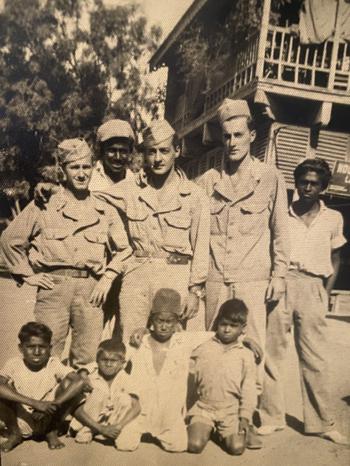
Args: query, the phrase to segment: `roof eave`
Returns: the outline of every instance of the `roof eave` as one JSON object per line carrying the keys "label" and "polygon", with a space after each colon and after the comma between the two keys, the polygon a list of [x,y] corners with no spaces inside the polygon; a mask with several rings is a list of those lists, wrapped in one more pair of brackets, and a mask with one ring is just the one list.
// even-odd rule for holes
{"label": "roof eave", "polygon": [[170,48],[176,41],[180,35],[191,22],[201,9],[209,0],[195,0],[186,11],[167,36],[163,42],[153,55],[150,60],[150,69],[153,70],[163,65],[162,60]]}

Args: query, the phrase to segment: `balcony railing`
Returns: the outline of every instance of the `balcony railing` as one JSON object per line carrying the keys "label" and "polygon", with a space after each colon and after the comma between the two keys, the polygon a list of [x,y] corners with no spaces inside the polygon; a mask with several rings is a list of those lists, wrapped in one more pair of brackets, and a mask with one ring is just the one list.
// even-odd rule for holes
{"label": "balcony railing", "polygon": [[[268,31],[265,49],[265,54],[263,74],[263,78],[280,82],[291,83],[298,86],[325,89],[345,92],[350,90],[350,44],[342,41],[335,45],[331,39],[321,44],[301,44],[298,36],[292,33],[289,28],[285,28],[274,26],[270,26]],[[337,51],[333,50],[335,46],[339,49]]]}

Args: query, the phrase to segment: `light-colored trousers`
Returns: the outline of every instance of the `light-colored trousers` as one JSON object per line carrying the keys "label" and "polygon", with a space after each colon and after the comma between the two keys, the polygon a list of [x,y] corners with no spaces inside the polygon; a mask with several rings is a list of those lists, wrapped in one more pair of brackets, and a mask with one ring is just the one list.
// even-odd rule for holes
{"label": "light-colored trousers", "polygon": [[70,363],[77,366],[86,364],[95,360],[97,348],[101,338],[103,325],[103,312],[101,308],[92,306],[89,300],[92,291],[97,282],[96,279],[91,276],[87,278],[77,278],[66,276],[60,276],[51,274],[50,277],[54,283],[54,287],[50,290],[38,289],[34,313],[36,321],[43,323],[49,327],[53,332],[52,343],[52,355],[61,357],[70,327],[72,330],[72,338],[70,350]]}
{"label": "light-colored trousers", "polygon": [[263,389],[260,406],[260,413],[262,424],[271,425],[285,425],[285,409],[284,392],[282,376],[285,365],[285,359],[288,342],[288,336],[294,324],[294,338],[300,366],[300,378],[302,394],[305,432],[310,433],[326,432],[332,428],[333,422],[329,409],[330,405],[327,354],[328,349],[327,340],[327,325],[326,314],[328,306],[328,297],[321,278],[312,276],[296,271],[290,271],[287,277],[285,302],[282,303],[269,314],[268,321],[266,343],[266,368]]}

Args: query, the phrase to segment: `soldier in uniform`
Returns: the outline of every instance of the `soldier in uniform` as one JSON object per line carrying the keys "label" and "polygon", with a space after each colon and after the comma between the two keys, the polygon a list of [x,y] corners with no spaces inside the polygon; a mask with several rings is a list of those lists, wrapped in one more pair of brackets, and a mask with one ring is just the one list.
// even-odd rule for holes
{"label": "soldier in uniform", "polygon": [[[209,272],[206,288],[206,326],[210,329],[216,317],[220,305],[228,299],[237,298],[243,300],[249,309],[247,328],[247,335],[259,344],[261,348],[265,348],[267,306],[277,302],[282,297],[285,290],[285,278],[288,260],[288,228],[286,188],[283,178],[275,167],[261,162],[250,155],[250,145],[256,136],[248,104],[245,100],[225,99],[218,110],[218,117],[222,130],[224,150],[224,167],[220,170],[214,168],[206,172],[200,181],[210,198],[210,215],[211,219]],[[258,384],[261,388],[263,364],[261,364],[258,376]]]}
{"label": "soldier in uniform", "polygon": [[207,276],[209,248],[209,211],[207,197],[200,187],[187,179],[183,172],[175,167],[175,162],[180,153],[175,141],[175,132],[166,120],[155,122],[143,132],[143,149],[145,160],[145,170],[136,175],[134,180],[127,178],[110,189],[103,195],[112,203],[125,212],[131,244],[134,251],[132,258],[128,259],[120,295],[120,310],[124,341],[128,342],[130,336],[135,329],[146,327],[153,297],[156,291],[161,288],[172,288],[178,291],[182,298],[183,318],[190,319],[197,313],[200,299]]}
{"label": "soldier in uniform", "polygon": [[[64,177],[63,188],[53,195],[43,209],[32,202],[13,220],[2,236],[2,248],[4,258],[10,271],[17,280],[38,288],[34,313],[36,320],[47,325],[53,331],[52,350],[54,355],[61,356],[69,328],[72,327],[72,341],[70,351],[70,362],[76,365],[93,362],[101,335],[103,322],[103,314],[100,306],[105,299],[113,280],[123,269],[123,261],[132,253],[123,224],[116,210],[92,194],[88,188],[93,168],[91,150],[84,140],[76,139],[67,139],[58,146],[59,163]],[[106,255],[110,248],[113,259],[106,266]]]}

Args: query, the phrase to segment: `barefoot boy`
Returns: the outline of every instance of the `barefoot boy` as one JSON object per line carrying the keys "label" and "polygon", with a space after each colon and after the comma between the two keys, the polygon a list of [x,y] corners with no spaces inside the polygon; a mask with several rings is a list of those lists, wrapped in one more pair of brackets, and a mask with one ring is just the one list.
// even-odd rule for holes
{"label": "barefoot boy", "polygon": [[247,321],[248,310],[242,300],[232,299],[227,301],[221,306],[214,327],[216,335],[193,351],[191,359],[193,366],[191,370],[194,374],[199,399],[189,412],[190,424],[188,433],[189,437],[189,452],[198,453],[202,452],[210,437],[212,430],[216,429],[226,450],[229,454],[236,455],[242,454],[246,446],[246,438],[249,433],[252,415],[257,403],[256,384],[256,371],[253,353],[243,346],[240,336],[245,332]]}
{"label": "barefoot boy", "polygon": [[85,403],[78,407],[74,414],[76,418],[71,424],[72,430],[78,430],[75,439],[77,443],[90,443],[94,435],[99,434],[107,438],[113,439],[117,448],[124,450],[129,450],[128,439],[128,429],[124,428],[130,424],[132,429],[132,421],[139,415],[141,410],[137,395],[129,391],[129,375],[124,371],[126,349],[124,344],[113,340],[104,340],[98,347],[96,359],[97,365],[93,364],[87,367],[89,371],[88,377],[93,390],[87,397]]}
{"label": "barefoot boy", "polygon": [[187,384],[190,356],[193,349],[213,334],[208,332],[176,332],[182,310],[180,293],[172,289],[162,288],[157,291],[153,300],[150,322],[150,335],[144,336],[141,345],[131,359],[132,363],[131,380],[139,389],[142,412],[140,419],[139,430],[132,433],[135,449],[138,445],[142,434],[149,433],[160,442],[163,448],[168,451],[179,452],[187,450],[187,433],[184,419],[187,390]]}
{"label": "barefoot boy", "polygon": [[58,358],[50,356],[52,332],[46,325],[35,322],[29,322],[22,327],[18,336],[20,341],[19,348],[23,358],[17,357],[8,360],[4,367],[0,372],[0,418],[7,427],[8,439],[1,447],[2,451],[6,452],[11,450],[25,438],[45,435],[50,449],[59,449],[64,447],[57,434],[60,425],[66,416],[76,408],[80,401],[80,395],[89,385],[70,368],[62,364]]}

